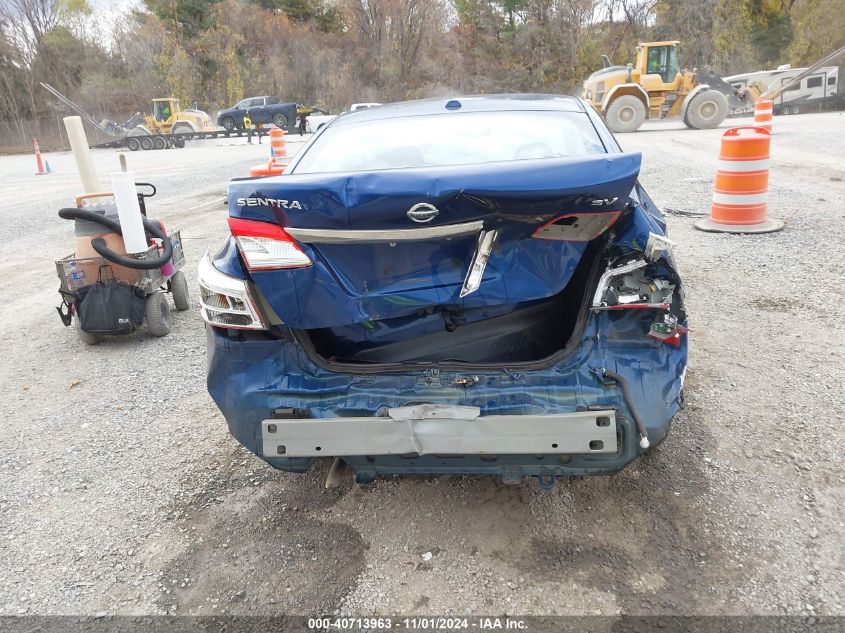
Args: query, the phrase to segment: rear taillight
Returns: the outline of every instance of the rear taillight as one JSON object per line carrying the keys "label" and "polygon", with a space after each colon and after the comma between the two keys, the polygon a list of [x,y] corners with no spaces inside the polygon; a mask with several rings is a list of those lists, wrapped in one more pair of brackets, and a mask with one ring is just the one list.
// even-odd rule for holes
{"label": "rear taillight", "polygon": [[249,270],[254,271],[308,267],[313,264],[312,260],[302,250],[297,242],[280,226],[272,223],[236,218],[229,218],[228,222],[232,234],[235,239],[241,254]]}
{"label": "rear taillight", "polygon": [[211,325],[223,328],[260,330],[265,329],[251,298],[245,282],[220,272],[212,263],[209,253],[206,251],[200,261],[198,268],[198,280],[200,292],[200,308],[203,319]]}

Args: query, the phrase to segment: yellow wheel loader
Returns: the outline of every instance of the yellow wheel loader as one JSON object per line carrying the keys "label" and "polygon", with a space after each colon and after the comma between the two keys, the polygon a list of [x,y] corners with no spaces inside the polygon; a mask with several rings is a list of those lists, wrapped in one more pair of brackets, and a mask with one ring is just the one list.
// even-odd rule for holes
{"label": "yellow wheel loader", "polygon": [[179,100],[171,97],[153,99],[153,115],[144,115],[143,122],[130,130],[127,136],[136,136],[206,132],[214,131],[216,128],[212,125],[210,116],[203,111],[196,109],[181,109]]}
{"label": "yellow wheel loader", "polygon": [[613,132],[634,132],[645,120],[677,116],[690,128],[701,129],[717,127],[726,117],[730,105],[737,108],[751,95],[747,92],[740,93],[719,77],[680,68],[677,49],[679,41],[644,42],[638,45],[636,63],[623,66],[612,66],[607,56],[603,56],[604,68],[591,74],[584,83],[583,96],[602,115]]}

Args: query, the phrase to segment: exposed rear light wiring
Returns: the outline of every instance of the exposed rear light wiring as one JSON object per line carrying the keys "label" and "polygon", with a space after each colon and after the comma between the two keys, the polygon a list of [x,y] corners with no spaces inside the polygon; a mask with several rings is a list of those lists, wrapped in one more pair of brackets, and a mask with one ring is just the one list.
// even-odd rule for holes
{"label": "exposed rear light wiring", "polygon": [[644,259],[637,259],[614,268],[609,268],[602,274],[593,298],[591,309],[595,311],[614,310],[634,310],[653,309],[669,311],[676,285],[664,279],[647,277],[644,269],[650,263]]}
{"label": "exposed rear light wiring", "polygon": [[230,217],[228,221],[231,232],[247,267],[251,271],[255,271],[300,268],[311,266],[313,262],[296,241],[281,226],[271,223]]}
{"label": "exposed rear light wiring", "polygon": [[[645,275],[645,269],[650,262],[645,259],[637,259],[613,268],[608,268],[601,277],[594,295],[591,308],[594,312],[609,311],[654,310],[664,313],[662,319],[654,322],[649,329],[648,335],[668,345],[680,346],[681,336],[689,330],[678,322],[678,318],[670,312],[676,285],[667,280]],[[652,257],[656,259],[673,244],[667,240],[654,242],[650,239]]]}

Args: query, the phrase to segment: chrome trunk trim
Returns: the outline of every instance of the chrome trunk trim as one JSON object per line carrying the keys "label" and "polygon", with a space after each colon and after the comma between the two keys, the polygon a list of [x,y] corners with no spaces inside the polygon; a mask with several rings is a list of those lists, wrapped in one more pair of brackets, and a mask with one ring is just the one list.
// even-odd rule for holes
{"label": "chrome trunk trim", "polygon": [[383,230],[308,229],[308,228],[285,227],[286,232],[300,242],[308,244],[379,243],[422,241],[447,238],[474,234],[480,232],[483,228],[483,221],[475,221],[466,223],[418,228]]}

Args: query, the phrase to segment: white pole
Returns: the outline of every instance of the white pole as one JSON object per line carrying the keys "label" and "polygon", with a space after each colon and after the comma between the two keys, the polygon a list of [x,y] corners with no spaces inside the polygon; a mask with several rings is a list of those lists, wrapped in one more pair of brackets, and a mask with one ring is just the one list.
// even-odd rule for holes
{"label": "white pole", "polygon": [[112,189],[116,204],[126,252],[130,254],[138,254],[146,252],[148,248],[135,183],[134,173],[130,171],[110,173]]}
{"label": "white pole", "polygon": [[68,135],[68,137],[82,182],[85,193],[97,193],[101,189],[91,156],[90,150],[80,116],[70,116],[63,119]]}

